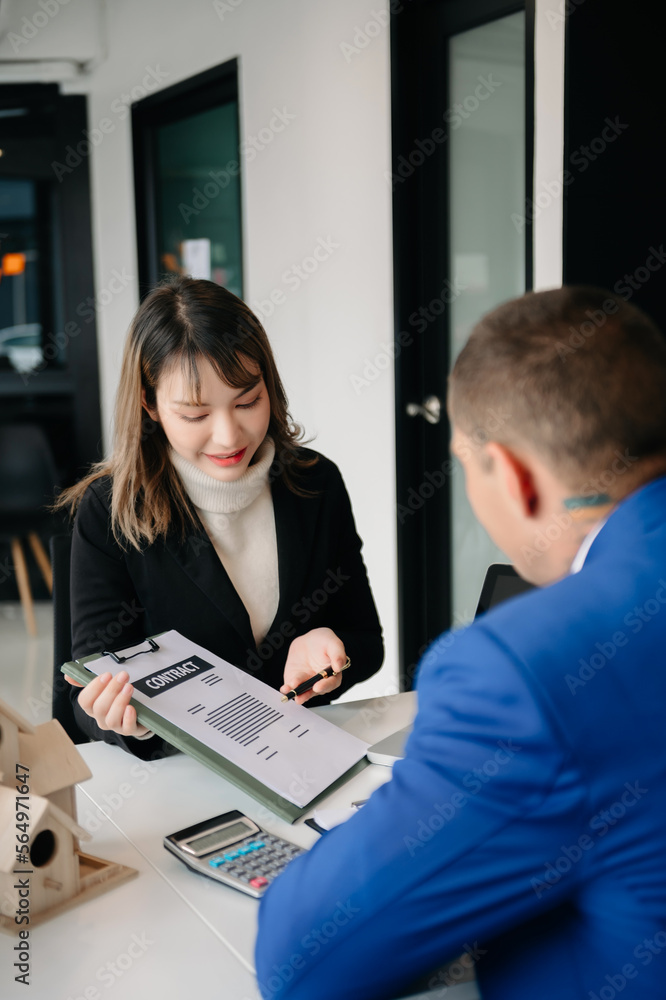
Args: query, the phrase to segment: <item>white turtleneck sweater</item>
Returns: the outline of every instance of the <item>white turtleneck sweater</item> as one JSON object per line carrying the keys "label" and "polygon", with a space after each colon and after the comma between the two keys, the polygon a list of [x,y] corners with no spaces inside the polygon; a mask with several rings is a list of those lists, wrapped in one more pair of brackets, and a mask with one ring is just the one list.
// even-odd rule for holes
{"label": "white turtleneck sweater", "polygon": [[275,448],[271,438],[267,437],[254,455],[254,461],[238,480],[226,482],[218,480],[198,468],[171,449],[170,457],[229,577],[249,614],[253,636],[258,645],[263,640],[277,613],[279,594],[277,543],[272,496],[268,478],[269,469],[274,458]]}

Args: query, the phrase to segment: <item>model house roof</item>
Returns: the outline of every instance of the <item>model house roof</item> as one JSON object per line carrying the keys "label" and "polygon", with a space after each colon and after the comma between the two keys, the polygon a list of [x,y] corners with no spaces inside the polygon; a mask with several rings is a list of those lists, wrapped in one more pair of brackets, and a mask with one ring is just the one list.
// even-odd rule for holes
{"label": "model house roof", "polygon": [[46,795],[90,778],[91,772],[76,747],[57,720],[51,720],[34,728],[31,733],[19,732],[19,752],[21,764],[28,768],[30,792],[39,795]]}
{"label": "model house roof", "polygon": [[20,732],[29,733],[33,733],[36,729],[6,702],[0,698],[0,721],[3,717],[17,726]]}

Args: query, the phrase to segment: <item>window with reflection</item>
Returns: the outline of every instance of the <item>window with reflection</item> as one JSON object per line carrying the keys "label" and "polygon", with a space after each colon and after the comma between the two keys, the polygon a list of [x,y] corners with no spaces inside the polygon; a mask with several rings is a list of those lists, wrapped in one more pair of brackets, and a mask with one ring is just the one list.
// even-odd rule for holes
{"label": "window with reflection", "polygon": [[[26,374],[43,363],[43,339],[50,326],[50,293],[51,279],[50,256],[45,237],[48,229],[48,193],[42,184],[30,179],[14,179],[0,178],[0,368]],[[60,350],[45,359],[51,364],[59,365],[62,361]]]}
{"label": "window with reflection", "polygon": [[169,274],[184,274],[212,280],[242,297],[241,166],[238,113],[237,66],[233,61],[159,92],[136,104],[133,109],[137,214],[141,283],[144,291]]}

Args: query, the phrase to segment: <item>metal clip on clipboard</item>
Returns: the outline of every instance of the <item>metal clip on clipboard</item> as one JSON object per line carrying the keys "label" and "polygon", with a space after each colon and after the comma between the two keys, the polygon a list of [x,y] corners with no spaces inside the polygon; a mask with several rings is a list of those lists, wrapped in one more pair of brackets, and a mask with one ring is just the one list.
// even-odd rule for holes
{"label": "metal clip on clipboard", "polygon": [[[112,657],[117,664],[122,664],[135,656],[156,651],[160,648],[154,639],[149,638],[145,640],[144,648],[137,649],[136,651],[127,655],[122,655],[122,650],[111,651],[109,650],[104,650],[102,655],[108,655]],[[129,649],[134,648],[134,646],[130,646]]]}

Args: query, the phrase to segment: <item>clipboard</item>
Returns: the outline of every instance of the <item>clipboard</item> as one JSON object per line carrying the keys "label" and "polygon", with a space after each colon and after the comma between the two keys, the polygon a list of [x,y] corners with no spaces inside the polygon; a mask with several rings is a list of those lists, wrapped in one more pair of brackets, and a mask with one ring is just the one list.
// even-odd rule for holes
{"label": "clipboard", "polygon": [[[133,697],[130,702],[137,712],[137,720],[172,745],[201,763],[253,798],[283,820],[293,824],[332,792],[366,767],[369,761],[363,757],[304,805],[298,805],[283,796],[208,745]],[[59,669],[85,686],[98,675],[86,665],[109,654],[119,664],[124,664],[136,656],[150,653],[159,647],[160,637],[168,633],[161,633],[145,639],[145,648],[137,649],[137,644],[127,648],[90,655],[64,663]]]}

